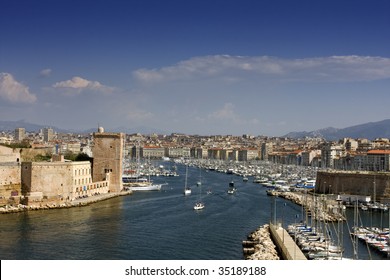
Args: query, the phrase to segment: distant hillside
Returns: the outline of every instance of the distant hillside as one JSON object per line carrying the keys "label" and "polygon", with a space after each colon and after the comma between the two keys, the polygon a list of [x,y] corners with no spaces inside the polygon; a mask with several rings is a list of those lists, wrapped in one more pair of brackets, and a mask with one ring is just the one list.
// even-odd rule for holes
{"label": "distant hillside", "polygon": [[348,137],[353,138],[364,138],[368,139],[373,140],[377,138],[390,138],[390,119],[375,122],[371,122],[367,123],[339,129],[331,127],[308,132],[305,131],[301,132],[291,132],[283,136],[286,137],[295,138],[314,137],[322,137],[327,140],[332,141],[338,140],[342,138]]}
{"label": "distant hillside", "polygon": [[[25,120],[19,120],[17,121],[0,121],[0,131],[8,131],[13,132],[17,128],[24,128],[28,132],[37,132],[41,129],[47,127],[51,127],[55,132],[66,133],[92,133],[97,131],[97,128],[91,128],[83,130],[72,130],[59,128],[54,126],[34,124],[26,122]],[[146,135],[154,133],[161,134],[168,134],[161,130],[151,128],[147,127],[139,127],[131,128],[121,127],[117,127],[112,129],[104,127],[106,132],[121,132],[129,134],[140,133]]]}
{"label": "distant hillside", "polygon": [[162,135],[169,134],[171,134],[167,132],[159,129],[156,129],[144,126],[140,126],[131,128],[127,128],[122,126],[114,129],[113,131],[126,133],[127,134],[132,134],[139,133],[145,135],[149,135],[154,133]]}
{"label": "distant hillside", "polygon": [[[291,132],[283,136],[284,137],[294,138],[315,137],[321,137],[329,141],[334,141],[345,137],[356,138],[366,138],[372,140],[383,137],[384,138],[390,138],[390,119],[381,121],[366,123],[341,129],[330,127],[313,131]],[[25,128],[28,132],[34,131],[36,132],[45,127],[51,127],[55,132],[66,133],[91,133],[97,131],[97,128],[91,128],[83,130],[72,130],[62,129],[54,126],[34,124],[26,122],[25,120],[19,120],[17,121],[0,121],[0,131],[14,131],[15,128],[21,127]],[[123,132],[128,134],[139,133],[146,135],[154,133],[161,134],[170,134],[170,133],[156,129],[141,126],[132,128],[120,127],[112,128],[104,127],[106,132]]]}
{"label": "distant hillside", "polygon": [[54,129],[55,131],[60,132],[64,132],[65,130],[55,127],[47,125],[42,125],[29,123],[24,120],[19,120],[17,121],[0,121],[0,131],[14,131],[16,127],[17,128],[24,128],[28,132],[36,131],[37,132],[41,129],[46,127],[50,127]]}

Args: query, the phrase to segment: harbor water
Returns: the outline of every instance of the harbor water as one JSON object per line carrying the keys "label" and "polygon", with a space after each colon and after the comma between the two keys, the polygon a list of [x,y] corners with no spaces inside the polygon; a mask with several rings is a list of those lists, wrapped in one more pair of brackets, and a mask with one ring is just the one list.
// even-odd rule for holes
{"label": "harbor water", "polygon": [[[188,184],[192,189],[192,195],[184,196],[185,167],[178,164],[178,177],[153,177],[155,183],[166,183],[161,191],[137,192],[131,195],[118,197],[87,206],[63,209],[31,211],[0,215],[0,258],[4,260],[50,259],[101,260],[192,260],[243,260],[242,241],[246,239],[248,234],[275,218],[285,226],[302,219],[300,206],[281,198],[267,196],[265,187],[252,181],[252,177],[246,182],[239,176],[204,170],[200,171],[198,167],[188,167]],[[344,256],[352,259],[353,253],[349,229],[353,224],[353,209],[347,209],[349,223],[343,223],[343,236]],[[368,226],[388,226],[388,213],[366,213],[362,218]],[[368,249],[364,243],[359,242],[358,253],[360,259],[387,259],[382,254]],[[230,181],[234,181],[237,189],[236,194],[227,194]],[[200,199],[204,202],[205,208],[199,211],[194,211],[193,206]],[[202,186],[196,186],[201,174]]]}

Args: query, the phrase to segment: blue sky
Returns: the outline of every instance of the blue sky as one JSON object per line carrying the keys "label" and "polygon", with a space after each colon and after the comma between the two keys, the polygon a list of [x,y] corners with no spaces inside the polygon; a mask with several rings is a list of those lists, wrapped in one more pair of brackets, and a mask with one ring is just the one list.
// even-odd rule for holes
{"label": "blue sky", "polygon": [[244,134],[278,136],[294,131],[308,131],[331,126],[339,128],[390,118],[389,110],[390,98],[390,1],[383,0],[355,1],[226,0],[206,1],[150,0],[130,1],[79,1],[51,0],[22,1],[1,1],[0,18],[1,29],[0,58],[0,120],[18,120],[70,129],[89,129],[99,124],[112,131],[120,127],[148,127],[168,133],[179,132],[190,134]]}

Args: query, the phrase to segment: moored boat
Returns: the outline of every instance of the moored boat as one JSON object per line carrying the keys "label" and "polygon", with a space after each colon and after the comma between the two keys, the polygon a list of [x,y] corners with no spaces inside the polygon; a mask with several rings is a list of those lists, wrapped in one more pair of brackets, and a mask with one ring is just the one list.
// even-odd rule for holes
{"label": "moored boat", "polygon": [[143,182],[129,183],[124,185],[124,189],[126,190],[139,191],[157,191],[161,190],[163,184],[155,184],[149,181],[145,182]]}

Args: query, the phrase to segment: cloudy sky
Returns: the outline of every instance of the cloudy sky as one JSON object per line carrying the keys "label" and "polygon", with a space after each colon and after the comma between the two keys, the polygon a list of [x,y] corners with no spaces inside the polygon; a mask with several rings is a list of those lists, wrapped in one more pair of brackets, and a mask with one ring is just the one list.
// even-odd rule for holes
{"label": "cloudy sky", "polygon": [[339,128],[390,118],[390,1],[384,0],[306,0],[206,0],[132,0],[126,1],[106,0],[80,1],[66,0],[2,1],[0,12],[0,120],[18,120],[70,129],[88,129],[101,125],[112,131],[119,127],[135,128],[148,127],[161,131],[208,135],[213,134],[244,134],[278,136],[294,131],[308,131],[331,126]]}

